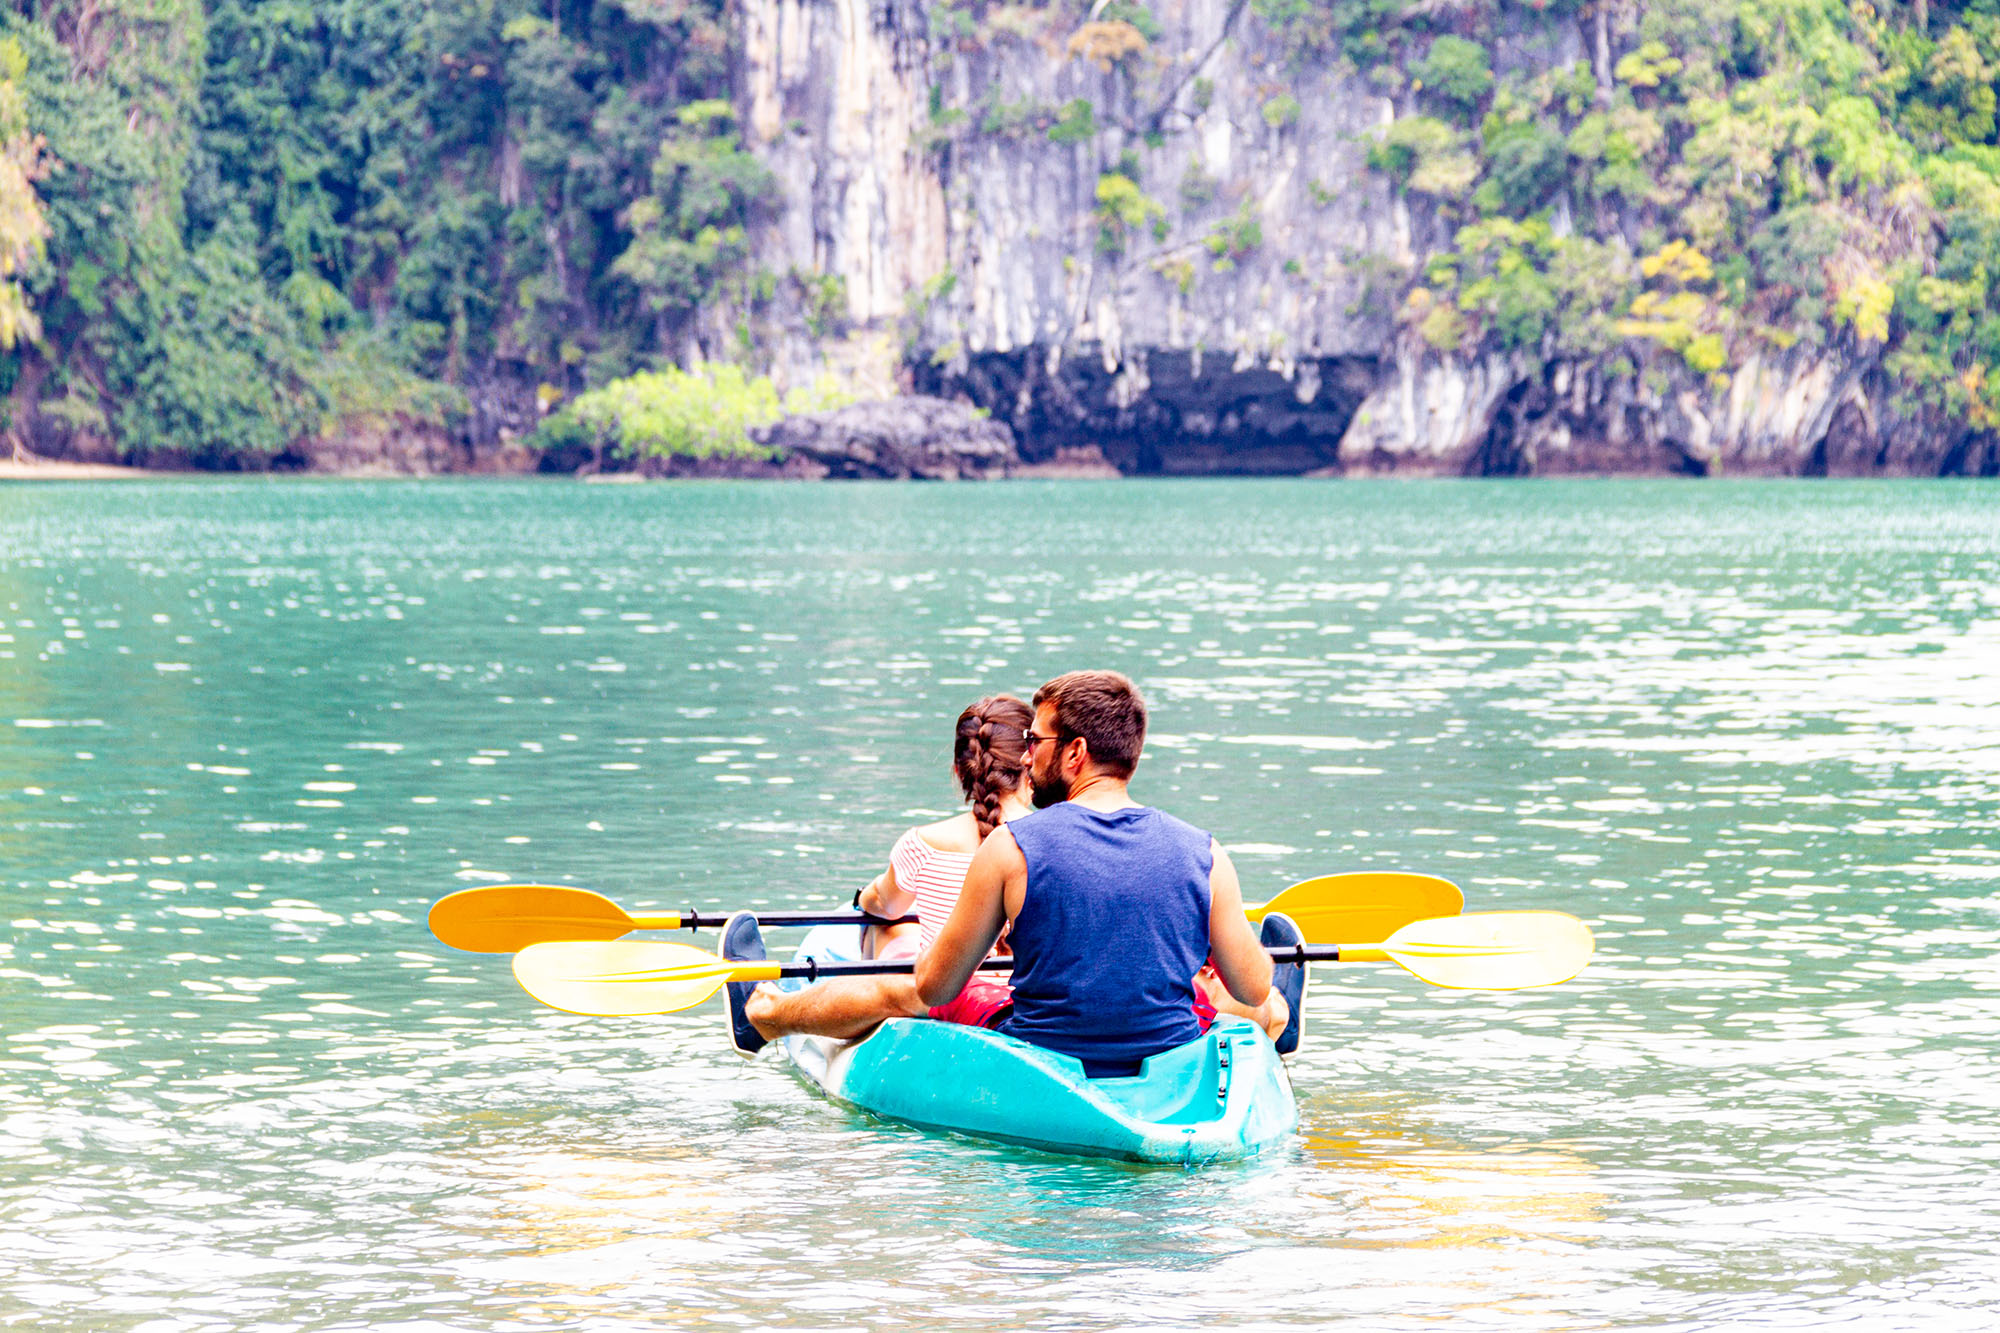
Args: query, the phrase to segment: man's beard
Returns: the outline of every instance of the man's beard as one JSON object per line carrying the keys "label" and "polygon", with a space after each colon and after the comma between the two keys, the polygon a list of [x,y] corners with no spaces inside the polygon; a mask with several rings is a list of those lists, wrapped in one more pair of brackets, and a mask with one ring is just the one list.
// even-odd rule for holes
{"label": "man's beard", "polygon": [[1061,776],[1060,770],[1056,770],[1045,778],[1030,772],[1032,804],[1039,810],[1069,800],[1072,784]]}

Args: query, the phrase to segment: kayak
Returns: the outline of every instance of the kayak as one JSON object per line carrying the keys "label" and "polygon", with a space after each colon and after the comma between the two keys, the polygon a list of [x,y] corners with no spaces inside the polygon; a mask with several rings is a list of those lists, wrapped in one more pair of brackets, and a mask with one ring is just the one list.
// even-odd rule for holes
{"label": "kayak", "polygon": [[[784,1050],[801,1077],[834,1100],[904,1124],[1073,1155],[1191,1166],[1246,1158],[1286,1140],[1298,1123],[1289,1075],[1267,1035],[1247,1020],[1223,1016],[1202,1037],[1149,1058],[1134,1076],[1088,1079],[1077,1059],[988,1030],[926,1019],[892,1019],[858,1042],[796,1035],[783,1038]],[[823,926],[810,931],[797,953],[799,961],[849,960],[860,957],[860,931],[849,926]]]}

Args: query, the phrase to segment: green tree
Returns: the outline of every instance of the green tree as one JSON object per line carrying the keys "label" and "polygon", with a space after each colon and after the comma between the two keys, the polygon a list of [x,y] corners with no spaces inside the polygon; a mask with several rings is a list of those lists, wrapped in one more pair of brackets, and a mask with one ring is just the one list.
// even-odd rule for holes
{"label": "green tree", "polygon": [[31,133],[22,81],[27,71],[27,58],[17,38],[0,38],[0,350],[12,349],[21,341],[34,341],[40,337],[40,324],[22,284],[22,270],[43,257],[50,228],[35,187],[46,171],[41,136]]}
{"label": "green tree", "polygon": [[1437,38],[1413,71],[1425,90],[1449,103],[1464,109],[1473,108],[1484,99],[1494,86],[1494,78],[1485,47],[1450,33]]}

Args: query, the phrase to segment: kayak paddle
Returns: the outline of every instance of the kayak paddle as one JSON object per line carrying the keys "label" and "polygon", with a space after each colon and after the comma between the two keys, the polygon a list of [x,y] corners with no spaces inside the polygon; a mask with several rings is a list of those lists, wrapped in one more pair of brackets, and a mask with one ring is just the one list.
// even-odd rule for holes
{"label": "kayak paddle", "polygon": [[[551,1007],[573,1013],[606,1016],[632,1016],[675,1012],[700,1005],[731,981],[761,981],[792,977],[814,980],[840,976],[908,974],[915,968],[912,959],[787,963],[774,960],[736,962],[685,944],[622,941],[546,942],[532,945],[514,956],[515,978],[532,997]],[[983,959],[980,970],[1011,969],[1011,957]]]}
{"label": "kayak paddle", "polygon": [[1362,871],[1323,876],[1296,883],[1265,903],[1245,905],[1250,921],[1260,922],[1269,911],[1289,915],[1308,942],[1328,944],[1344,940],[1384,939],[1405,926],[1420,920],[1454,916],[1463,911],[1464,897],[1458,886],[1440,877],[1400,872]]}
{"label": "kayak paddle", "polygon": [[1275,961],[1392,962],[1430,985],[1453,989],[1510,990],[1562,984],[1582,971],[1594,953],[1594,937],[1586,924],[1572,915],[1553,911],[1525,910],[1474,913],[1410,923],[1378,945],[1298,946],[1271,950]]}
{"label": "kayak paddle", "polygon": [[[612,941],[634,930],[720,928],[732,914],[693,911],[634,917],[611,900],[590,890],[563,886],[510,884],[477,887],[457,891],[435,902],[429,916],[429,926],[438,939],[451,947],[474,952],[513,953],[536,943],[550,941]],[[878,925],[916,921],[915,915],[888,920],[846,909],[814,912],[758,912],[758,921],[766,925],[805,925],[836,924]]]}
{"label": "kayak paddle", "polygon": [[[700,1005],[728,982],[911,973],[912,960],[829,962],[730,961],[687,945],[630,941],[538,942],[515,955],[515,978],[532,997],[553,1008],[580,1014],[627,1016],[670,1013]],[[1578,974],[1595,948],[1589,928],[1575,917],[1555,912],[1514,910],[1411,922],[1382,943],[1366,945],[1302,945],[1270,950],[1276,962],[1394,962],[1419,979],[1440,987],[1505,990],[1558,984]],[[983,959],[980,970],[1008,970],[1011,958]]]}
{"label": "kayak paddle", "polygon": [[[634,917],[607,897],[585,889],[551,885],[509,884],[462,889],[437,901],[428,917],[431,930],[444,944],[470,952],[514,953],[536,943],[552,941],[610,941],[636,930],[720,928],[732,914],[688,912]],[[1397,872],[1357,872],[1312,878],[1289,887],[1267,902],[1246,907],[1251,920],[1260,922],[1266,912],[1281,911],[1298,923],[1307,941],[1329,943],[1342,939],[1379,939],[1416,920],[1454,915],[1463,909],[1463,895],[1453,883],[1437,877]],[[844,910],[820,912],[756,912],[759,925],[886,924],[885,919]],[[908,914],[897,922],[915,921]]]}

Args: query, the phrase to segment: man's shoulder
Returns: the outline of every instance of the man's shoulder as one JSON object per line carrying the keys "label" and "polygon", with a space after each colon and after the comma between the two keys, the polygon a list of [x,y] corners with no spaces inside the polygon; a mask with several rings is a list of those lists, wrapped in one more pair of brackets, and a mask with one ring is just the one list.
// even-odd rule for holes
{"label": "man's shoulder", "polygon": [[1075,802],[1063,801],[1009,821],[1008,827],[1017,828],[1025,824],[1035,827],[1049,826],[1070,820],[1081,821],[1092,819],[1152,823],[1161,830],[1205,845],[1214,840],[1207,831],[1159,808],[1142,804],[1129,805],[1110,811],[1099,811]]}
{"label": "man's shoulder", "polygon": [[1214,841],[1213,836],[1207,831],[1181,818],[1156,807],[1142,807],[1158,818],[1166,828],[1173,830],[1176,834],[1205,846]]}

